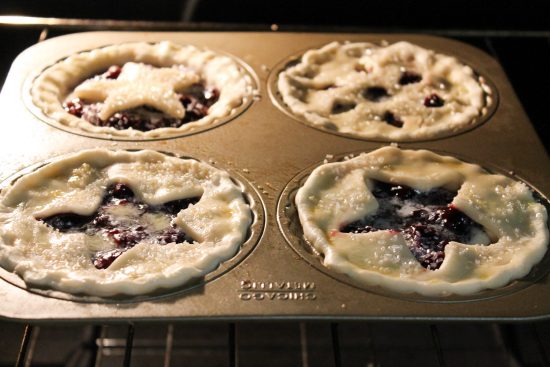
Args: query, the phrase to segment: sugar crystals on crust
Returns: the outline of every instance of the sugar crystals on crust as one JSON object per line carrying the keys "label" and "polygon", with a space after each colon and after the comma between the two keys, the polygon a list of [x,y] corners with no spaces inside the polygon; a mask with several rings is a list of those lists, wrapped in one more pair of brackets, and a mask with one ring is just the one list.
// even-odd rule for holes
{"label": "sugar crystals on crust", "polygon": [[240,189],[226,172],[192,159],[182,159],[151,151],[130,152],[95,149],[65,156],[21,177],[14,183],[3,190],[0,196],[0,265],[9,271],[15,272],[30,286],[96,296],[129,295],[147,294],[156,290],[181,286],[216,269],[220,263],[234,256],[246,240],[252,217],[250,205],[246,202]]}
{"label": "sugar crystals on crust", "polygon": [[278,88],[284,102],[293,113],[315,126],[359,137],[390,141],[400,141],[432,138],[458,131],[467,127],[483,114],[490,103],[490,90],[469,66],[465,65],[455,58],[405,42],[399,42],[386,46],[377,46],[370,43],[342,43],[333,42],[321,48],[306,51],[298,64],[289,67],[278,75]]}
{"label": "sugar crystals on crust", "polygon": [[343,162],[324,164],[313,171],[296,195],[296,204],[305,239],[324,256],[324,265],[368,285],[377,285],[394,291],[432,296],[451,294],[471,294],[486,289],[498,288],[526,275],[543,258],[548,246],[547,213],[545,207],[534,199],[532,191],[523,183],[502,175],[489,173],[478,166],[423,150],[415,151],[386,147]]}
{"label": "sugar crystals on crust", "polygon": [[31,89],[32,102],[55,124],[72,128],[85,132],[117,137],[146,138],[169,137],[212,125],[231,116],[238,108],[252,100],[253,84],[251,77],[234,58],[206,49],[164,41],[157,43],[123,43],[78,53],[62,60],[47,68],[33,81]]}

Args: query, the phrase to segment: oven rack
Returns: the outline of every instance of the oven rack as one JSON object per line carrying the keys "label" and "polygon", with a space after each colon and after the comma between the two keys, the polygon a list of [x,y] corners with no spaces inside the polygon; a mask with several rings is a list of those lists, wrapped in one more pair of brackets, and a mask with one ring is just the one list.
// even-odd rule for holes
{"label": "oven rack", "polygon": [[[6,351],[14,355],[16,366],[134,366],[227,366],[231,367],[260,366],[325,366],[329,367],[358,366],[380,367],[385,366],[462,366],[487,365],[517,367],[522,366],[548,366],[550,362],[550,323],[514,324],[440,324],[342,322],[338,323],[280,322],[248,322],[244,323],[168,324],[154,324],[51,326],[37,326],[13,324],[3,328],[13,336],[23,335],[16,357],[15,339],[10,349],[3,348],[5,359]],[[14,365],[1,361],[0,366]]]}
{"label": "oven rack", "polygon": [[[491,364],[501,366],[550,366],[550,322],[514,324],[482,323],[454,323],[296,322],[270,322],[260,320],[251,322],[152,324],[135,323],[112,325],[28,325],[4,321],[0,321],[0,366],[178,366],[335,366],[458,366]],[[414,32],[450,37],[474,45],[493,55],[503,66],[543,143],[548,151],[550,144],[550,130],[546,124],[550,74],[547,70],[550,60],[550,31],[482,30],[449,30],[423,29]],[[96,30],[269,31],[327,32],[326,27],[270,25],[153,22],[16,17],[0,16],[0,35],[11,41],[0,57],[1,79],[5,76],[11,62],[20,51],[49,37],[75,32]],[[329,29],[336,32],[388,32],[387,29],[352,28],[340,27]],[[392,29],[391,32],[411,32],[406,29]]]}

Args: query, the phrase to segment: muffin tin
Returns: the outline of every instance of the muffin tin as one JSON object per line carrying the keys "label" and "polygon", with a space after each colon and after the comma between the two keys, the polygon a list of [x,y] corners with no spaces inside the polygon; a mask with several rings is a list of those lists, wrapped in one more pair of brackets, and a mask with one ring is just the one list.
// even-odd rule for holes
{"label": "muffin tin", "polygon": [[[0,175],[4,186],[13,179],[54,157],[88,148],[127,149],[151,149],[202,160],[227,171],[237,179],[254,203],[256,221],[250,238],[241,252],[217,271],[194,285],[176,289],[169,293],[129,299],[92,299],[29,289],[14,275],[0,269],[0,317],[35,322],[83,321],[184,320],[294,319],[339,320],[350,319],[371,320],[527,320],[544,319],[550,317],[550,254],[528,276],[501,289],[482,292],[473,296],[431,298],[410,294],[399,294],[361,286],[323,268],[314,254],[308,253],[300,243],[299,229],[292,213],[292,194],[310,170],[324,161],[373,150],[388,144],[349,137],[310,127],[276,106],[277,94],[273,84],[278,70],[303,51],[334,41],[396,42],[404,40],[457,57],[486,79],[492,90],[493,102],[485,118],[470,129],[447,137],[423,141],[400,143],[403,148],[428,149],[474,162],[494,171],[505,172],[524,181],[537,191],[543,202],[550,193],[550,161],[499,64],[480,50],[453,40],[421,35],[397,34],[188,33],[95,32],[68,35],[46,41],[29,48],[15,60],[0,96],[3,120],[0,150]],[[257,94],[250,106],[228,122],[197,133],[176,138],[138,141],[113,140],[108,136],[85,136],[56,128],[29,107],[29,85],[40,70],[73,53],[110,44],[135,41],[157,42],[162,40],[207,47],[239,58],[257,80]]]}

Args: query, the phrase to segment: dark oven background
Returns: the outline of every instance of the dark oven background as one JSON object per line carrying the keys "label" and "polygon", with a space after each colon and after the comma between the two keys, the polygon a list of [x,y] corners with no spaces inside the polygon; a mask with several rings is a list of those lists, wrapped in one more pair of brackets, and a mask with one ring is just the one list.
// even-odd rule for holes
{"label": "dark oven background", "polygon": [[[0,366],[260,366],[467,366],[491,364],[497,366],[550,366],[550,322],[541,321],[514,323],[442,323],[354,322],[274,322],[260,321],[227,323],[219,322],[161,324],[77,325],[29,325],[0,320]],[[550,102],[550,24],[544,1],[484,1],[464,0],[460,2],[424,1],[360,1],[320,2],[297,0],[291,2],[251,0],[122,1],[27,1],[3,0],[0,4],[0,16],[19,15],[50,18],[33,20],[32,25],[13,24],[8,18],[0,17],[0,84],[4,79],[11,63],[18,53],[42,39],[73,32],[92,30],[193,30],[328,31],[429,33],[458,39],[485,50],[501,63],[547,150],[550,146],[547,107]],[[51,17],[83,19],[79,21],[52,21]],[[4,119],[4,124],[17,122]]]}

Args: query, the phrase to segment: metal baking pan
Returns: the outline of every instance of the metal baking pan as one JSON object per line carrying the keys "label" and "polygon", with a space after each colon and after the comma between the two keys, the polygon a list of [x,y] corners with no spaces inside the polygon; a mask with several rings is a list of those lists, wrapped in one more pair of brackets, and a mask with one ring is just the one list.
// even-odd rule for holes
{"label": "metal baking pan", "polygon": [[[527,277],[499,290],[491,290],[467,297],[426,298],[416,295],[398,294],[358,285],[343,277],[321,268],[314,256],[301,249],[299,234],[291,209],[293,192],[312,167],[323,162],[326,157],[371,151],[387,144],[342,136],[310,127],[277,107],[277,94],[273,87],[276,71],[306,49],[337,41],[393,42],[406,40],[459,58],[488,80],[496,97],[485,119],[471,129],[458,134],[428,141],[401,143],[402,148],[425,148],[473,161],[489,169],[508,173],[528,183],[543,197],[550,195],[550,161],[499,64],[484,52],[458,41],[422,35],[393,34],[212,33],[95,32],[68,35],[42,42],[23,52],[14,62],[0,96],[3,129],[0,138],[0,178],[4,182],[53,157],[89,148],[100,147],[112,149],[152,149],[210,162],[234,175],[254,202],[257,221],[246,249],[214,274],[194,285],[177,289],[173,293],[128,299],[90,299],[29,289],[5,271],[0,272],[0,318],[31,322],[103,322],[132,321],[278,319],[349,320],[445,320],[524,321],[550,318],[550,301],[549,254]],[[192,44],[228,53],[248,65],[257,79],[259,95],[248,108],[229,122],[198,133],[165,140],[125,141],[76,134],[53,127],[27,107],[29,82],[40,70],[73,53],[106,45],[130,41],[156,42],[161,40]]]}

